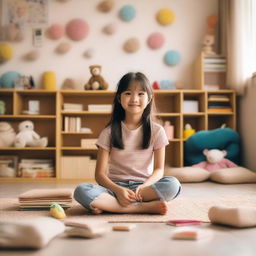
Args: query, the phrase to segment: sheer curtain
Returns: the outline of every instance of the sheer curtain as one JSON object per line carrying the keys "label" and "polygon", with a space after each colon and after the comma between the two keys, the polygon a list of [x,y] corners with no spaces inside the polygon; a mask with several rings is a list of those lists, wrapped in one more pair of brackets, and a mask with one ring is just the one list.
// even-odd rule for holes
{"label": "sheer curtain", "polygon": [[255,22],[256,16],[256,0],[219,0],[220,22],[220,41],[221,53],[227,57],[227,87],[236,90],[239,95],[243,94],[247,84],[251,82],[252,73],[256,71],[256,26]]}

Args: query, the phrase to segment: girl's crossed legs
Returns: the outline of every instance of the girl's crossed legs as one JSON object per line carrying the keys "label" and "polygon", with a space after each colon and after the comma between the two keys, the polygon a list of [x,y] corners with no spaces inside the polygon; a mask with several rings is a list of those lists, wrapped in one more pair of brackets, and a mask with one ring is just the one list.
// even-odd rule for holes
{"label": "girl's crossed legs", "polygon": [[[120,213],[152,213],[167,214],[167,202],[177,197],[181,190],[181,186],[178,180],[174,177],[164,177],[153,185],[143,188],[141,191],[142,198],[142,202],[136,202],[132,203],[125,207],[120,205],[114,193],[111,191],[99,185],[86,183],[80,184],[75,190],[74,194],[74,198],[82,205],[86,208],[97,214],[103,211],[113,212]],[[144,183],[139,181],[128,181],[124,182],[116,182],[118,185],[129,189],[135,191],[137,187]]]}

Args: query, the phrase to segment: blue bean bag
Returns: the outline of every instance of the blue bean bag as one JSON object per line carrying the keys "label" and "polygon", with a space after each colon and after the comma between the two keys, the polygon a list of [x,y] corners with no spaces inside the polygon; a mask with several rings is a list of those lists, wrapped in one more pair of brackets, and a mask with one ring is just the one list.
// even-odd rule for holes
{"label": "blue bean bag", "polygon": [[220,128],[216,129],[207,131],[205,130],[197,132],[187,139],[185,143],[185,165],[190,166],[206,160],[206,159],[202,152],[205,149],[212,149],[227,150],[227,156],[225,157],[232,161],[238,165],[240,164],[240,136],[236,131],[229,128]]}

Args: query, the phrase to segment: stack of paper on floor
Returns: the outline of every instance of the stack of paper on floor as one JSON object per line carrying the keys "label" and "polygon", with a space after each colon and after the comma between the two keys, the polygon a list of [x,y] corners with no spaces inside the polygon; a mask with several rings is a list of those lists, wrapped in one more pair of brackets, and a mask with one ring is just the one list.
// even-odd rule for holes
{"label": "stack of paper on floor", "polygon": [[72,190],[68,189],[33,189],[19,195],[19,206],[21,210],[33,210],[50,209],[50,207],[52,203],[56,203],[60,204],[63,208],[67,208],[71,207],[72,201]]}
{"label": "stack of paper on floor", "polygon": [[78,219],[80,220],[74,219],[70,219],[68,220],[64,220],[64,223],[67,227],[65,231],[66,235],[68,236],[75,237],[79,237],[92,238],[103,235],[104,234],[109,231],[110,231],[107,221],[92,220],[84,219]]}

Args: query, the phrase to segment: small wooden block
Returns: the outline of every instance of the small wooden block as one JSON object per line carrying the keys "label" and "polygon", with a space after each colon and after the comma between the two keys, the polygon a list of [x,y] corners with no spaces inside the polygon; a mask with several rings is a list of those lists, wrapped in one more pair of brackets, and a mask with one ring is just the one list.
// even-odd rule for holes
{"label": "small wooden block", "polygon": [[117,231],[129,231],[135,228],[137,226],[134,224],[125,224],[123,225],[116,225],[112,227],[112,230]]}

